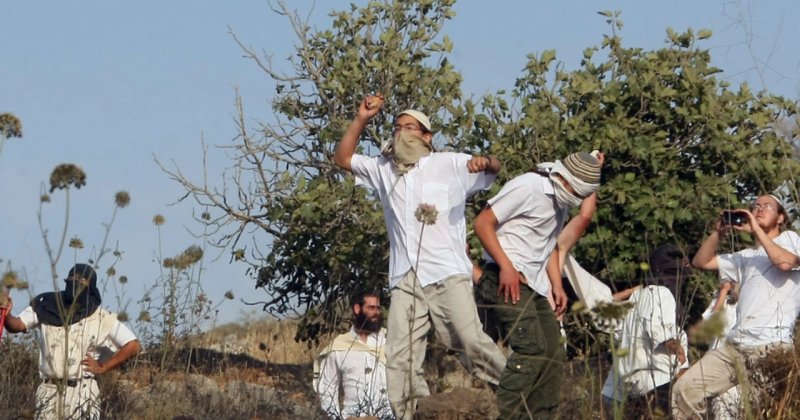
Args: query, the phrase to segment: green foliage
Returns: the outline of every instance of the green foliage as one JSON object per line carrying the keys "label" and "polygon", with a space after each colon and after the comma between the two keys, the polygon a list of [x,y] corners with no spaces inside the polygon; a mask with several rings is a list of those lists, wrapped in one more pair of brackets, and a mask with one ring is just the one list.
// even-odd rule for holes
{"label": "green foliage", "polygon": [[[306,317],[298,339],[314,339],[318,333],[330,330],[350,312],[346,302],[357,289],[383,290],[387,287],[388,241],[379,204],[332,164],[333,149],[352,119],[361,100],[370,93],[381,92],[386,98],[383,113],[372,120],[360,144],[360,151],[372,155],[391,134],[394,115],[407,108],[417,108],[430,114],[437,136],[437,147],[462,147],[458,139],[477,139],[464,142],[478,148],[484,146],[480,130],[491,118],[475,115],[475,104],[461,98],[461,76],[447,60],[453,43],[440,33],[443,23],[454,16],[453,0],[421,1],[373,1],[362,7],[351,5],[348,9],[331,13],[332,27],[314,32],[281,2],[278,12],[287,15],[299,40],[297,53],[288,60],[294,74],[287,76],[275,69],[270,58],[261,58],[241,44],[246,53],[275,81],[276,93],[272,103],[279,125],[262,124],[256,132],[240,123],[240,142],[233,147],[236,173],[226,175],[226,182],[237,187],[223,191],[193,184],[177,171],[166,171],[209,210],[200,221],[215,230],[214,245],[230,248],[233,261],[248,265],[247,271],[270,298],[260,303],[264,309],[279,314],[300,313]],[[249,238],[256,227],[252,245],[244,243],[243,236]],[[466,132],[466,128],[475,126],[479,135]],[[238,109],[244,122],[244,110]]]}
{"label": "green foliage", "polygon": [[[372,155],[391,132],[392,115],[411,106],[432,115],[434,130],[449,148],[474,152],[489,151],[504,161],[504,169],[493,189],[495,193],[507,180],[530,169],[535,163],[560,159],[572,151],[600,149],[607,155],[597,217],[575,252],[582,264],[608,282],[631,282],[642,274],[636,270],[656,245],[669,241],[689,249],[699,244],[720,208],[736,206],[778,186],[795,195],[798,167],[791,144],[776,128],[797,114],[797,104],[765,93],[754,93],[745,85],[733,88],[717,78],[721,70],[710,65],[711,55],[696,43],[711,36],[710,31],[667,32],[668,47],[652,51],[624,47],[617,33],[624,26],[618,11],[600,11],[611,29],[598,46],[584,49],[580,68],[566,72],[552,49],[533,54],[511,90],[483,96],[478,104],[462,99],[460,75],[447,60],[453,44],[442,32],[443,24],[454,16],[454,0],[382,1],[331,13],[332,27],[315,32],[281,2],[277,11],[288,17],[298,38],[296,54],[289,58],[291,75],[277,71],[270,57],[261,57],[239,42],[245,52],[275,82],[276,92],[272,105],[277,121],[251,130],[239,102],[239,139],[228,147],[235,169],[223,175],[222,188],[195,184],[176,170],[165,170],[205,209],[198,221],[212,232],[215,245],[230,249],[232,261],[249,266],[247,271],[270,298],[258,304],[277,314],[298,313],[305,317],[298,339],[314,339],[317,334],[334,328],[347,312],[346,299],[356,289],[386,289],[388,245],[379,204],[333,166],[332,153],[364,95],[375,92],[386,95],[385,112],[371,121],[358,151]],[[474,217],[479,199],[466,210],[468,219]],[[472,237],[473,256],[479,252]]]}
{"label": "green foliage", "polygon": [[[600,149],[607,155],[596,221],[577,247],[576,255],[590,271],[599,272],[602,279],[616,282],[635,279],[640,262],[645,261],[653,247],[665,242],[675,242],[689,249],[700,244],[720,208],[735,207],[782,186],[795,193],[798,168],[792,144],[774,130],[780,121],[797,115],[797,104],[765,93],[753,94],[745,84],[733,90],[716,76],[722,71],[712,66],[709,52],[696,46],[696,41],[711,36],[708,31],[677,33],[668,29],[669,47],[653,51],[622,47],[618,36],[605,36],[602,48],[587,48],[579,69],[568,73],[557,67],[554,53],[546,51],[530,59],[512,94],[519,106],[520,114],[508,113],[509,119],[498,123],[503,141],[492,143],[492,150],[505,161],[507,178],[525,171],[535,162],[559,159],[574,151]],[[607,58],[600,62],[594,54],[600,51],[607,52]],[[505,104],[487,103],[501,111]]]}

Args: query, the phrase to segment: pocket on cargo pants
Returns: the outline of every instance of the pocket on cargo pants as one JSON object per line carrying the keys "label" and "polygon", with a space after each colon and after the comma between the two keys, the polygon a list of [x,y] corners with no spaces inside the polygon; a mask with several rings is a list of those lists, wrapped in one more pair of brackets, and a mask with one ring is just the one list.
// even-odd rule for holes
{"label": "pocket on cargo pants", "polygon": [[504,305],[504,316],[509,334],[509,344],[514,353],[525,355],[539,355],[544,353],[545,349],[545,339],[543,330],[540,324],[536,306],[534,301],[535,297],[529,290],[516,305]]}

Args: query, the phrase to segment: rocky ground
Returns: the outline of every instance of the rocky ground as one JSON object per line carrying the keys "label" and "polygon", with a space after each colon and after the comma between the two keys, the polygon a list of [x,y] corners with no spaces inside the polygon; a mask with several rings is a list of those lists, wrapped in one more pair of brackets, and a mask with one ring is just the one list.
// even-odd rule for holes
{"label": "rocky ground", "polygon": [[[294,342],[290,325],[280,327],[261,325],[232,331],[228,328],[211,333],[195,342],[199,348],[170,353],[150,351],[102,383],[103,393],[109,397],[108,413],[128,413],[123,417],[130,419],[172,418],[185,419],[217,418],[276,419],[325,419],[318,407],[318,402],[311,386],[313,357],[318,351],[318,347]],[[497,414],[493,394],[483,382],[472,379],[461,366],[456,356],[434,346],[429,352],[425,368],[433,396],[420,401],[417,419],[477,419],[494,418]]]}

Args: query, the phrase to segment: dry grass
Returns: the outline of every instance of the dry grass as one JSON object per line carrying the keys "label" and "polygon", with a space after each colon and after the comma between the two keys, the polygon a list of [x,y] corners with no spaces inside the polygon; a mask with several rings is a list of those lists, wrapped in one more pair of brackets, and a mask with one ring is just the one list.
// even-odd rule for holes
{"label": "dry grass", "polygon": [[334,336],[323,338],[320,345],[296,342],[295,337],[299,321],[291,320],[266,319],[257,321],[250,321],[243,324],[226,324],[218,327],[207,333],[202,334],[191,341],[192,345],[204,348],[211,348],[247,354],[256,359],[275,364],[294,364],[298,365],[312,363],[314,357],[321,351],[321,347]]}
{"label": "dry grass", "polygon": [[[119,370],[104,376],[100,382],[104,400],[104,419],[171,419],[175,418],[256,419],[322,418],[311,385],[311,361],[320,349],[293,341],[297,325],[294,321],[263,320],[222,326],[170,349],[169,363],[162,368],[161,348],[151,348]],[[603,419],[618,418],[667,418],[657,412],[645,401],[629,401],[621,413],[603,412],[600,394],[610,363],[605,357],[582,357],[578,355],[567,365],[558,417],[564,419],[585,418]],[[800,346],[791,350],[778,350],[748,367],[759,395],[748,410],[748,418],[791,419],[800,417]],[[0,387],[0,418],[31,418],[34,411],[34,395],[38,380],[35,343],[15,338],[1,344],[0,373],[4,386]],[[431,345],[425,367],[432,393],[439,393],[458,388],[487,388],[473,383],[456,361],[457,357],[439,346]],[[246,349],[242,354],[226,353],[209,348],[228,345]],[[432,407],[442,408],[435,400]]]}

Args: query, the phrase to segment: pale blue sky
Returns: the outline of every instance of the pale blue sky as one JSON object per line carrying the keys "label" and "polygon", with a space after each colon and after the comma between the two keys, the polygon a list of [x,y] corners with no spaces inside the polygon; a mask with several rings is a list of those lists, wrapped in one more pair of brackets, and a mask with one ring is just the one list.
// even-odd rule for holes
{"label": "pale blue sky", "polygon": [[[234,88],[239,87],[250,119],[270,120],[272,113],[267,104],[274,86],[252,62],[246,60],[228,32],[229,26],[246,45],[274,54],[277,63],[291,53],[295,39],[286,19],[271,12],[265,0],[216,1],[111,1],[51,2],[30,0],[0,2],[0,112],[12,112],[23,120],[24,138],[7,141],[0,155],[0,218],[3,222],[0,257],[16,269],[25,268],[36,293],[49,289],[48,267],[35,215],[41,186],[57,163],[78,163],[87,173],[87,186],[73,192],[73,212],[68,236],[79,236],[88,247],[77,254],[78,261],[90,258],[90,246],[99,246],[103,233],[101,223],[111,216],[114,192],[126,189],[132,197],[131,206],[120,211],[110,237],[126,253],[116,272],[129,276],[130,315],[139,313],[135,301],[160,271],[153,258],[159,245],[152,219],[155,214],[164,214],[162,250],[169,257],[198,242],[185,232],[193,210],[188,203],[169,207],[183,192],[154,165],[153,154],[168,163],[172,158],[189,177],[200,179],[201,134],[210,145],[225,144],[235,136]],[[799,3],[795,0],[753,1],[543,1],[515,0],[488,2],[463,0],[456,5],[458,16],[444,27],[456,46],[450,61],[464,74],[464,92],[477,95],[511,87],[526,62],[526,54],[555,48],[566,69],[575,69],[585,47],[600,45],[602,35],[610,30],[597,10],[621,10],[625,26],[621,34],[625,45],[652,49],[664,46],[665,29],[711,28],[715,35],[702,46],[711,49],[715,64],[724,70],[723,77],[736,84],[747,80],[756,90],[763,88],[796,100],[800,96]],[[227,264],[227,254],[217,261],[206,260],[203,284],[214,301],[230,288],[238,298],[221,306],[220,321],[240,319],[243,311],[256,311],[239,303],[239,297],[255,300],[265,299],[241,266]],[[44,215],[52,237],[62,228],[63,193],[55,193]],[[347,7],[347,1],[319,1],[310,13],[314,25],[321,29],[329,27],[328,11]],[[227,164],[218,150],[210,149],[211,165],[218,169]],[[292,7],[308,12],[313,2],[302,0],[288,2]],[[58,267],[63,276],[75,257],[68,252]],[[18,310],[28,297],[15,293]],[[113,308],[114,296],[108,291],[106,298]]]}

